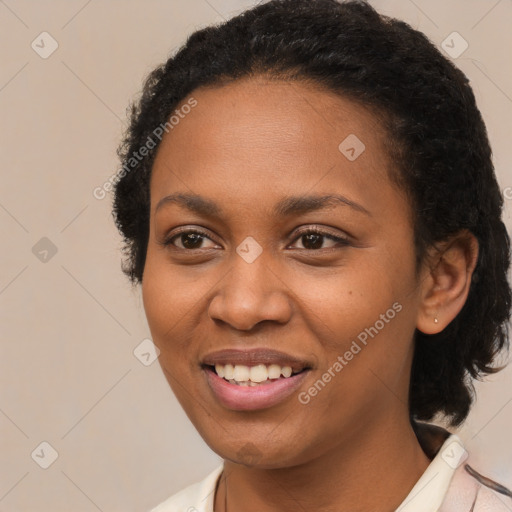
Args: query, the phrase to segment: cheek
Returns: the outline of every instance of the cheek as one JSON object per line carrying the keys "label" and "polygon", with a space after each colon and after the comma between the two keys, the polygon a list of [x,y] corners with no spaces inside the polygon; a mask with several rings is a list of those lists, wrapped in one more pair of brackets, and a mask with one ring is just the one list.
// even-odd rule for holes
{"label": "cheek", "polygon": [[392,383],[400,374],[403,378],[404,363],[410,356],[411,341],[415,325],[414,309],[413,274],[408,271],[405,262],[399,269],[390,259],[378,258],[368,252],[367,258],[360,257],[357,265],[348,266],[327,278],[306,280],[301,287],[303,302],[311,305],[308,318],[320,344],[322,356],[320,374],[332,368],[340,355],[343,360],[334,372],[338,377],[331,388],[332,396],[324,396],[326,406],[332,406],[331,400],[336,400],[338,386],[343,383],[344,391],[357,396],[368,392],[368,388],[379,384],[371,370],[386,382]]}
{"label": "cheek", "polygon": [[397,299],[400,293],[386,277],[390,273],[384,268],[373,265],[365,265],[359,260],[359,264],[341,269],[331,275],[320,278],[313,276],[309,279],[302,276],[299,295],[307,306],[314,312],[317,319],[322,321],[325,326],[330,328],[329,338],[337,338],[341,341],[354,337],[364,328],[375,323],[379,319],[379,315],[385,313]]}
{"label": "cheek", "polygon": [[318,372],[324,374],[330,370],[337,376],[332,379],[333,384],[318,405],[330,410],[342,396],[347,406],[357,409],[362,402],[369,402],[374,407],[378,407],[392,388],[398,395],[408,379],[408,367],[412,354],[412,339],[415,327],[413,297],[405,294],[401,289],[383,278],[376,274],[366,273],[366,278],[375,278],[365,282],[359,281],[359,286],[337,294],[338,300],[321,307],[322,318],[324,322],[329,324],[331,335],[329,344],[324,344],[325,356],[325,366]]}
{"label": "cheek", "polygon": [[173,270],[168,261],[161,257],[153,251],[148,250],[142,285],[142,298],[147,321],[153,337],[153,341],[159,348],[163,352],[170,350],[176,350],[181,337],[176,335],[185,327],[192,308],[197,301],[197,285],[184,281],[179,272]]}
{"label": "cheek", "polygon": [[182,383],[191,381],[190,374],[195,370],[194,345],[189,335],[193,330],[193,306],[196,302],[194,295],[190,293],[191,288],[183,287],[177,272],[170,271],[168,262],[160,260],[148,251],[142,286],[142,296],[145,313],[153,342],[160,352],[158,360],[168,382],[179,401],[185,409],[189,408],[187,400],[188,393],[184,391]]}

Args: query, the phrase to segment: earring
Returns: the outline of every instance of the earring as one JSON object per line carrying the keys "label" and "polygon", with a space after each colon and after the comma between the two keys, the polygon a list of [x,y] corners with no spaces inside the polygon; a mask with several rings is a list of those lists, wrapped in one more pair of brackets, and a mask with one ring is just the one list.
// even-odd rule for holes
{"label": "earring", "polygon": [[434,319],[434,323],[438,323],[438,320],[437,315]]}

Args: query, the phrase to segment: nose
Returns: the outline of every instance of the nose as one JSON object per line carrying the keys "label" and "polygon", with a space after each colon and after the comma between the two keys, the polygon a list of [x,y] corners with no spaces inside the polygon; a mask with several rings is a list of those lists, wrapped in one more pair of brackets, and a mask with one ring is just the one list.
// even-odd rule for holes
{"label": "nose", "polygon": [[235,254],[233,266],[231,268],[220,282],[209,304],[208,314],[211,319],[221,321],[238,330],[248,331],[254,329],[258,324],[269,321],[285,324],[290,320],[292,312],[292,298],[291,287],[274,269],[270,268],[262,254],[250,264]]}

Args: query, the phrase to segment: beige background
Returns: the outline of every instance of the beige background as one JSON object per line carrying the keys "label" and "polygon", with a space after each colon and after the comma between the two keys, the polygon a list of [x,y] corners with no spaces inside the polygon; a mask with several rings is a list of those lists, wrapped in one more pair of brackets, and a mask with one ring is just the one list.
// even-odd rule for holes
{"label": "beige background", "polygon": [[[145,511],[214,468],[221,460],[206,447],[174,399],[157,362],[147,367],[132,352],[149,335],[138,290],[132,290],[120,270],[120,239],[111,220],[110,197],[97,201],[91,193],[119,168],[115,153],[125,122],[125,108],[140,89],[143,77],[195,29],[224,19],[257,2],[246,0],[154,0],[148,1],[62,0],[56,1],[0,0],[0,169],[0,227],[2,234],[0,277],[1,336],[0,373],[0,511]],[[453,31],[459,32],[470,46],[455,62],[471,79],[480,108],[487,123],[500,184],[508,196],[506,222],[511,226],[512,172],[512,79],[510,62],[512,11],[511,0],[371,0],[381,12],[401,18],[427,34],[437,46]],[[460,435],[478,460],[480,470],[512,487],[512,367],[479,388],[479,400]],[[46,30],[60,46],[45,60],[30,45]],[[47,470],[39,466],[52,455],[44,440],[58,452],[58,457]],[[51,40],[45,39],[46,52]]]}

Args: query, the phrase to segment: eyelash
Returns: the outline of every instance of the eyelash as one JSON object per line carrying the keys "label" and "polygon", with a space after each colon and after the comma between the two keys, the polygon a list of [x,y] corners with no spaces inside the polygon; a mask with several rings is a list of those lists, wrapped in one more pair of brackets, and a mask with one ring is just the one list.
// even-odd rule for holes
{"label": "eyelash", "polygon": [[[175,246],[174,248],[182,251],[186,251],[190,252],[199,250],[202,248],[195,249],[191,249],[176,247],[173,242],[178,237],[185,234],[197,234],[202,236],[211,240],[207,233],[206,233],[196,228],[194,229],[185,229],[165,239],[161,244],[165,247]],[[337,243],[342,246],[346,246],[350,245],[349,241],[345,238],[335,236],[322,230],[313,228],[308,228],[298,233],[293,242],[295,242],[304,235],[315,234],[329,239]],[[317,249],[300,249],[306,251],[311,252],[336,249],[336,246],[331,248]]]}

